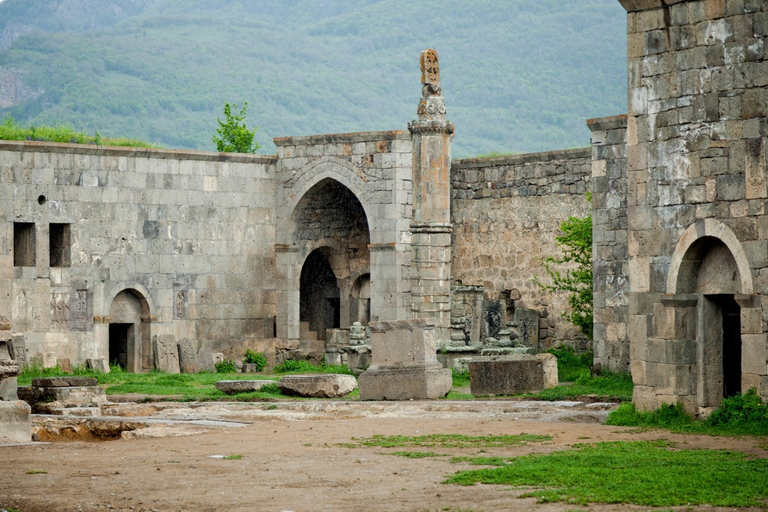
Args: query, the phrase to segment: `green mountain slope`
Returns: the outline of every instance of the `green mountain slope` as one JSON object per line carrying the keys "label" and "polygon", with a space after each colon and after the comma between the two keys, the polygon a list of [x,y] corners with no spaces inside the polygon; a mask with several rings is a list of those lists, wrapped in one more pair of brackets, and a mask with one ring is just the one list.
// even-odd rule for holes
{"label": "green mountain slope", "polygon": [[455,158],[493,151],[527,152],[588,145],[589,138],[584,119],[625,112],[625,13],[616,0],[472,0],[257,0],[6,0],[0,4],[0,84],[0,110],[25,123],[71,123],[77,129],[100,132],[101,136],[127,136],[178,148],[213,149],[211,138],[225,102],[249,102],[248,124],[260,126],[256,137],[266,153],[275,150],[270,139],[277,136],[406,128],[407,121],[414,118],[420,93],[418,58],[421,49],[432,47],[438,51],[449,118],[456,123]]}

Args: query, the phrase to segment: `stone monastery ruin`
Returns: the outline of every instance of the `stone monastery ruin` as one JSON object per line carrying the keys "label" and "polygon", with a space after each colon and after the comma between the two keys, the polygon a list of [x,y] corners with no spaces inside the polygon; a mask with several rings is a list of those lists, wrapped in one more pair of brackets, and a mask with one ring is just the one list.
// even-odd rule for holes
{"label": "stone monastery ruin", "polygon": [[768,400],[768,178],[766,174],[768,126],[768,3],[755,0],[619,0],[628,12],[628,115],[589,120],[592,148],[484,159],[450,160],[454,125],[447,120],[435,52],[422,53],[422,94],[417,117],[406,130],[277,138],[275,156],[146,149],[128,149],[31,142],[0,142],[0,357],[42,361],[108,359],[136,372],[169,367],[178,354],[203,350],[239,359],[247,347],[266,352],[273,362],[287,358],[321,358],[362,368],[371,363],[368,322],[389,323],[411,319],[426,320],[443,366],[478,353],[509,353],[515,343],[538,351],[577,334],[561,316],[566,298],[542,292],[530,278],[543,272],[540,259],[557,252],[553,240],[566,217],[589,214],[586,192],[593,191],[595,360],[607,369],[632,372],[637,406],[649,408],[681,401],[691,412],[706,412],[726,396],[752,388]]}

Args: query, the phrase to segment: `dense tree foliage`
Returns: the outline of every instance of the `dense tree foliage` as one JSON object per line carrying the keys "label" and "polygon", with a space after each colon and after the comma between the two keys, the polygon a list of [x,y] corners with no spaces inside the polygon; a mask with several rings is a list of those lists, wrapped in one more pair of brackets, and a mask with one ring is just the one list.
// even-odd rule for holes
{"label": "dense tree foliage", "polygon": [[625,111],[625,10],[614,0],[518,0],[514,2],[439,0],[394,3],[384,0],[266,0],[258,2],[236,2],[229,0],[6,0],[0,3],[0,65],[3,73],[15,73],[20,88],[40,95],[2,110],[21,122],[34,125],[72,123],[75,129],[105,136],[127,136],[178,148],[210,149],[215,117],[229,98],[258,98],[250,113],[260,127],[257,138],[267,152],[275,151],[271,139],[276,136],[375,130],[404,129],[407,121],[415,117],[420,92],[418,58],[421,49],[432,47],[440,54],[448,116],[457,126],[453,155],[459,157],[491,152],[527,152],[589,145],[585,118],[617,114]]}

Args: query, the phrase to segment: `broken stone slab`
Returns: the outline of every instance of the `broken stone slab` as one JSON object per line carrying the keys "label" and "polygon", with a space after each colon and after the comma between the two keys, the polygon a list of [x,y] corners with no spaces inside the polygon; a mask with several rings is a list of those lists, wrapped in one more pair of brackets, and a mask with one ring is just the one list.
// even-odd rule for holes
{"label": "broken stone slab", "polygon": [[87,358],[86,361],[86,368],[90,369],[96,372],[106,373],[110,373],[110,368],[106,358]]}
{"label": "broken stone slab", "polygon": [[71,374],[73,373],[71,365],[70,359],[66,358],[63,358],[59,359],[59,365],[62,372],[67,374]]}
{"label": "broken stone slab", "polygon": [[[19,387],[18,392],[19,398],[30,404],[35,412],[51,413],[52,409],[89,405],[100,405],[107,401],[104,389],[98,386],[43,387],[30,386],[28,387]],[[38,405],[44,404],[44,411],[39,410]]]}
{"label": "broken stone slab", "polygon": [[357,386],[357,381],[354,376],[338,374],[324,374],[322,375],[293,375],[284,377],[276,384],[284,394],[316,398],[337,398],[345,396],[354,390]]}
{"label": "broken stone slab", "polygon": [[31,385],[34,387],[54,388],[67,387],[97,386],[98,382],[96,378],[88,377],[66,376],[60,376],[58,377],[42,377],[33,379]]}
{"label": "broken stone slab", "polygon": [[228,395],[243,393],[254,392],[259,390],[264,386],[275,383],[275,381],[269,380],[226,380],[224,381],[216,381],[215,386],[218,390],[223,392]]}
{"label": "broken stone slab", "polygon": [[556,387],[558,383],[556,357],[551,354],[539,354],[535,355],[520,355],[479,357],[475,358],[468,363],[470,375],[470,386],[471,392],[474,396],[505,395],[521,393],[536,392]]}

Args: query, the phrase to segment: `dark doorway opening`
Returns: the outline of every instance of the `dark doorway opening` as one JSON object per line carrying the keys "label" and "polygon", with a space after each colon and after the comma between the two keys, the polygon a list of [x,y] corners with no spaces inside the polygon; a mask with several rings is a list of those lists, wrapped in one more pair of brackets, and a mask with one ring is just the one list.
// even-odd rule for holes
{"label": "dark doorway opening", "polygon": [[133,324],[109,324],[109,360],[110,364],[115,364],[124,369],[128,369],[129,340],[131,339],[133,331]]}
{"label": "dark doorway opening", "polygon": [[732,295],[722,295],[717,298],[716,303],[720,306],[722,313],[723,345],[723,394],[725,398],[741,393],[741,371],[742,363],[741,359],[742,349],[740,307]]}
{"label": "dark doorway opening", "polygon": [[300,279],[300,321],[309,323],[310,330],[316,332],[319,339],[326,340],[326,329],[340,328],[340,295],[336,277],[325,254],[321,248],[312,252],[307,258],[302,268]]}

